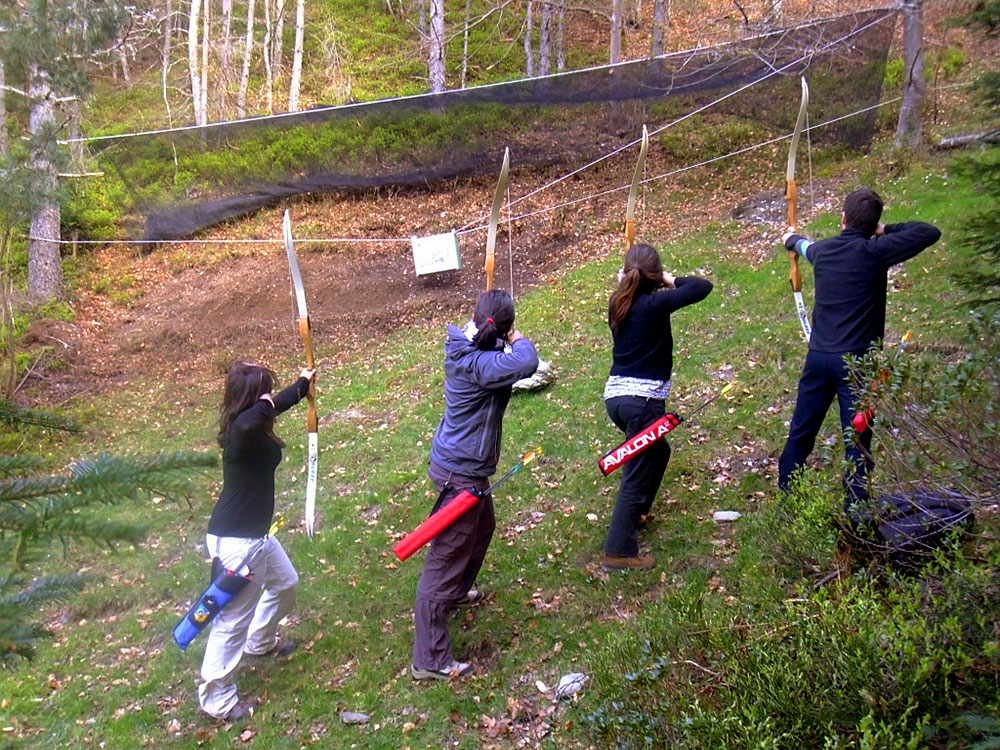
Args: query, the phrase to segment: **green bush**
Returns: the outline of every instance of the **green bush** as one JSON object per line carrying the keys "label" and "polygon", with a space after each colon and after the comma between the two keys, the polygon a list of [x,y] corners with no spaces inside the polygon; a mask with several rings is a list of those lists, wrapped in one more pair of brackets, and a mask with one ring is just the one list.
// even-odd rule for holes
{"label": "green bush", "polygon": [[[721,576],[728,597],[714,596],[695,578],[681,591],[648,606],[633,628],[609,639],[595,659],[596,705],[584,717],[594,739],[616,749],[673,747],[870,748],[993,747],[1000,742],[998,681],[1000,676],[1000,598],[995,595],[1000,566],[999,523],[992,513],[978,514],[979,531],[930,557],[918,574],[903,575],[876,559],[856,558],[852,574],[838,548],[839,483],[820,472],[808,472],[786,497],[741,521],[737,555]],[[965,355],[946,363],[927,357],[896,367],[876,404],[877,462],[874,491],[902,486],[959,487],[972,497],[995,498],[1000,491],[996,468],[1000,459],[1000,317],[972,325]],[[867,382],[892,353],[860,362],[859,382]]]}
{"label": "green bush", "polygon": [[822,590],[812,595],[751,597],[744,590],[738,606],[726,606],[692,591],[657,602],[638,632],[624,632],[603,648],[596,661],[597,708],[585,716],[595,738],[614,748],[666,747],[695,748],[746,747],[920,747],[931,737],[939,747],[967,735],[957,718],[965,713],[991,715],[1000,708],[993,682],[1000,677],[1000,664],[994,628],[1000,620],[1000,601],[991,592],[999,569],[958,559],[931,569],[923,578],[867,580],[859,575],[841,590]]}

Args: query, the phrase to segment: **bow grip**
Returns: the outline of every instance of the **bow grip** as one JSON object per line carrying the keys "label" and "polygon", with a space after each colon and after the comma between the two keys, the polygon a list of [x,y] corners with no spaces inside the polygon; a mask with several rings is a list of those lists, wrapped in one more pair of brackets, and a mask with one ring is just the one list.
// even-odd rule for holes
{"label": "bow grip", "polygon": [[[299,319],[298,323],[300,335],[304,343],[306,358],[306,365],[308,369],[315,369],[315,361],[312,342],[311,329],[308,315]],[[307,416],[307,430],[312,433],[318,432],[318,417],[315,406],[315,377],[310,381],[307,396],[309,406]]]}
{"label": "bow grip", "polygon": [[789,275],[789,279],[793,292],[801,292],[802,288],[802,274],[799,265],[799,257],[797,253],[793,251],[789,251],[791,266]]}
{"label": "bow grip", "polygon": [[797,225],[796,206],[797,208],[797,187],[794,180],[786,180],[786,188],[785,195],[787,206],[787,214],[789,231],[796,231]]}

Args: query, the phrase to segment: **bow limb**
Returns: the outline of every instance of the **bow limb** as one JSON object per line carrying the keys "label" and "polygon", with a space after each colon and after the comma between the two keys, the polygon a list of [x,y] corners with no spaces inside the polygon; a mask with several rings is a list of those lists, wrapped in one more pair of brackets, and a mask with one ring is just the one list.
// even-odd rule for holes
{"label": "bow limb", "polygon": [[626,249],[630,249],[635,244],[635,211],[638,189],[643,177],[646,157],[649,143],[647,126],[643,124],[641,146],[628,196],[626,214],[625,229]]}
{"label": "bow limb", "polygon": [[[793,132],[786,169],[786,187],[785,194],[787,206],[788,230],[794,233],[797,229],[797,190],[795,176],[797,151],[806,118],[809,96],[808,86],[804,76],[801,80],[802,93],[799,112]],[[811,330],[802,295],[802,276],[797,252],[789,250],[790,268],[789,279],[792,289],[798,315],[806,343],[810,340]]]}
{"label": "bow limb", "polygon": [[[315,364],[311,328],[306,304],[305,291],[295,253],[291,229],[290,213],[287,209],[284,214],[283,227],[285,245],[298,313],[298,329],[305,348],[306,365],[310,369],[315,369]],[[306,398],[308,402],[307,423],[309,449],[308,454],[305,519],[307,535],[312,538],[315,525],[315,504],[318,468],[318,417],[315,402],[315,377],[310,383]]]}
{"label": "bow limb", "polygon": [[495,249],[499,219],[505,193],[508,185],[509,167],[509,148],[505,148],[504,158],[492,205],[488,229],[485,264],[486,280],[486,291],[490,291],[493,287],[493,281],[495,257]]}

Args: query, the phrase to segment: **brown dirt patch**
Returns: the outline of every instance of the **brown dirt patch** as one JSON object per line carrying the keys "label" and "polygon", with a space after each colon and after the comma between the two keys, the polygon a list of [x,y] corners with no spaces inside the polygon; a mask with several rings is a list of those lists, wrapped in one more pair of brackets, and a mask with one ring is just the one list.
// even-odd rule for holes
{"label": "brown dirt patch", "polygon": [[[139,378],[178,377],[195,382],[215,381],[227,363],[237,357],[275,362],[300,351],[284,248],[278,244],[219,246],[188,244],[164,246],[142,256],[132,247],[111,245],[94,251],[86,290],[77,299],[75,324],[41,323],[33,339],[40,345],[56,338],[65,366],[55,372],[38,369],[30,380],[29,399],[55,404],[77,395],[104,392]],[[345,245],[296,242],[306,292],[319,360],[355,350],[376,337],[415,325],[461,321],[484,284],[485,230],[462,236],[463,269],[418,279],[414,274],[411,250],[408,242]],[[399,237],[445,231],[486,213],[496,185],[488,178],[381,194],[300,200],[289,204],[297,236],[316,237]],[[587,202],[500,225],[496,255],[495,286],[509,289],[512,264],[515,296],[554,279],[564,270],[593,259],[623,252],[620,232],[626,195],[625,190]],[[627,158],[610,161],[588,172],[585,179],[571,179],[516,207],[519,214],[628,183],[632,165]],[[282,209],[270,209],[244,224],[232,224],[199,239],[221,238],[253,234],[263,238],[280,237]],[[640,236],[665,240],[673,231],[675,213],[639,211]],[[554,168],[512,176],[512,194],[523,194],[562,174]],[[708,201],[705,207],[686,216],[700,222],[717,214]],[[129,300],[115,296],[125,278]],[[650,158],[650,170],[663,168]]]}

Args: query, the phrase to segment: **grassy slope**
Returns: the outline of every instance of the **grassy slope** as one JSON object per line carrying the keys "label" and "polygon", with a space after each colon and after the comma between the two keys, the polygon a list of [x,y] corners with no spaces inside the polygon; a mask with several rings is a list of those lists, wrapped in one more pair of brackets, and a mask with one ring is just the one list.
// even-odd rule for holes
{"label": "grassy slope", "polygon": [[[773,498],[773,461],[782,445],[803,350],[788,293],[783,255],[756,271],[726,256],[724,225],[667,243],[664,256],[675,271],[705,273],[717,284],[708,301],[675,315],[676,359],[673,407],[683,413],[735,373],[740,395],[678,430],[659,505],[661,520],[645,537],[659,565],[653,573],[608,577],[595,566],[617,484],[598,475],[595,458],[620,439],[604,414],[600,394],[609,361],[604,309],[620,259],[595,260],[518,301],[519,325],[559,369],[559,382],[545,392],[514,397],[505,423],[504,466],[521,450],[541,443],[547,456],[529,473],[521,474],[496,495],[499,527],[480,582],[491,594],[489,605],[455,617],[452,628],[456,653],[474,657],[483,674],[459,685],[414,685],[406,674],[411,644],[411,604],[422,557],[396,565],[388,550],[395,539],[421,521],[433,499],[424,472],[430,437],[442,409],[441,332],[437,327],[406,330],[345,361],[324,362],[321,385],[320,533],[311,543],[297,528],[280,532],[303,581],[292,634],[304,645],[289,662],[241,669],[240,692],[264,700],[248,727],[259,747],[480,747],[484,715],[496,720],[542,715],[550,706],[533,685],[539,679],[551,686],[567,671],[611,673],[635,644],[619,652],[618,635],[662,626],[672,591],[689,592],[708,608],[741,607],[739,582],[730,578],[726,564],[737,552],[734,532],[715,527],[710,512],[721,509],[751,512]],[[33,665],[0,676],[2,724],[26,735],[24,746],[49,747],[97,740],[105,747],[188,747],[195,737],[208,748],[226,746],[236,739],[199,716],[194,691],[204,638],[183,655],[170,642],[169,632],[208,574],[198,546],[217,486],[216,477],[206,477],[191,510],[162,503],[124,511],[147,518],[154,535],[146,548],[112,555],[74,548],[70,562],[108,574],[105,583],[71,603],[54,645],[45,644]],[[962,262],[950,235],[982,201],[943,176],[941,162],[915,163],[909,175],[877,186],[889,200],[888,221],[918,216],[944,228],[943,242],[900,271],[889,304],[888,337],[912,327],[916,343],[955,342],[966,313],[947,273]],[[87,443],[62,442],[70,450],[209,447],[217,385],[150,384],[89,410],[94,423]],[[298,519],[302,506],[304,432],[299,412],[284,418],[280,432],[290,441],[279,477],[278,510]],[[554,721],[554,744],[575,747],[584,742],[583,716],[595,707],[593,690]],[[748,586],[771,552],[746,541],[737,568]],[[815,458],[831,483],[839,453],[830,424]],[[364,711],[373,717],[366,727],[346,727],[335,716],[338,710]],[[835,217],[825,216],[808,228],[818,235],[832,232]]]}

